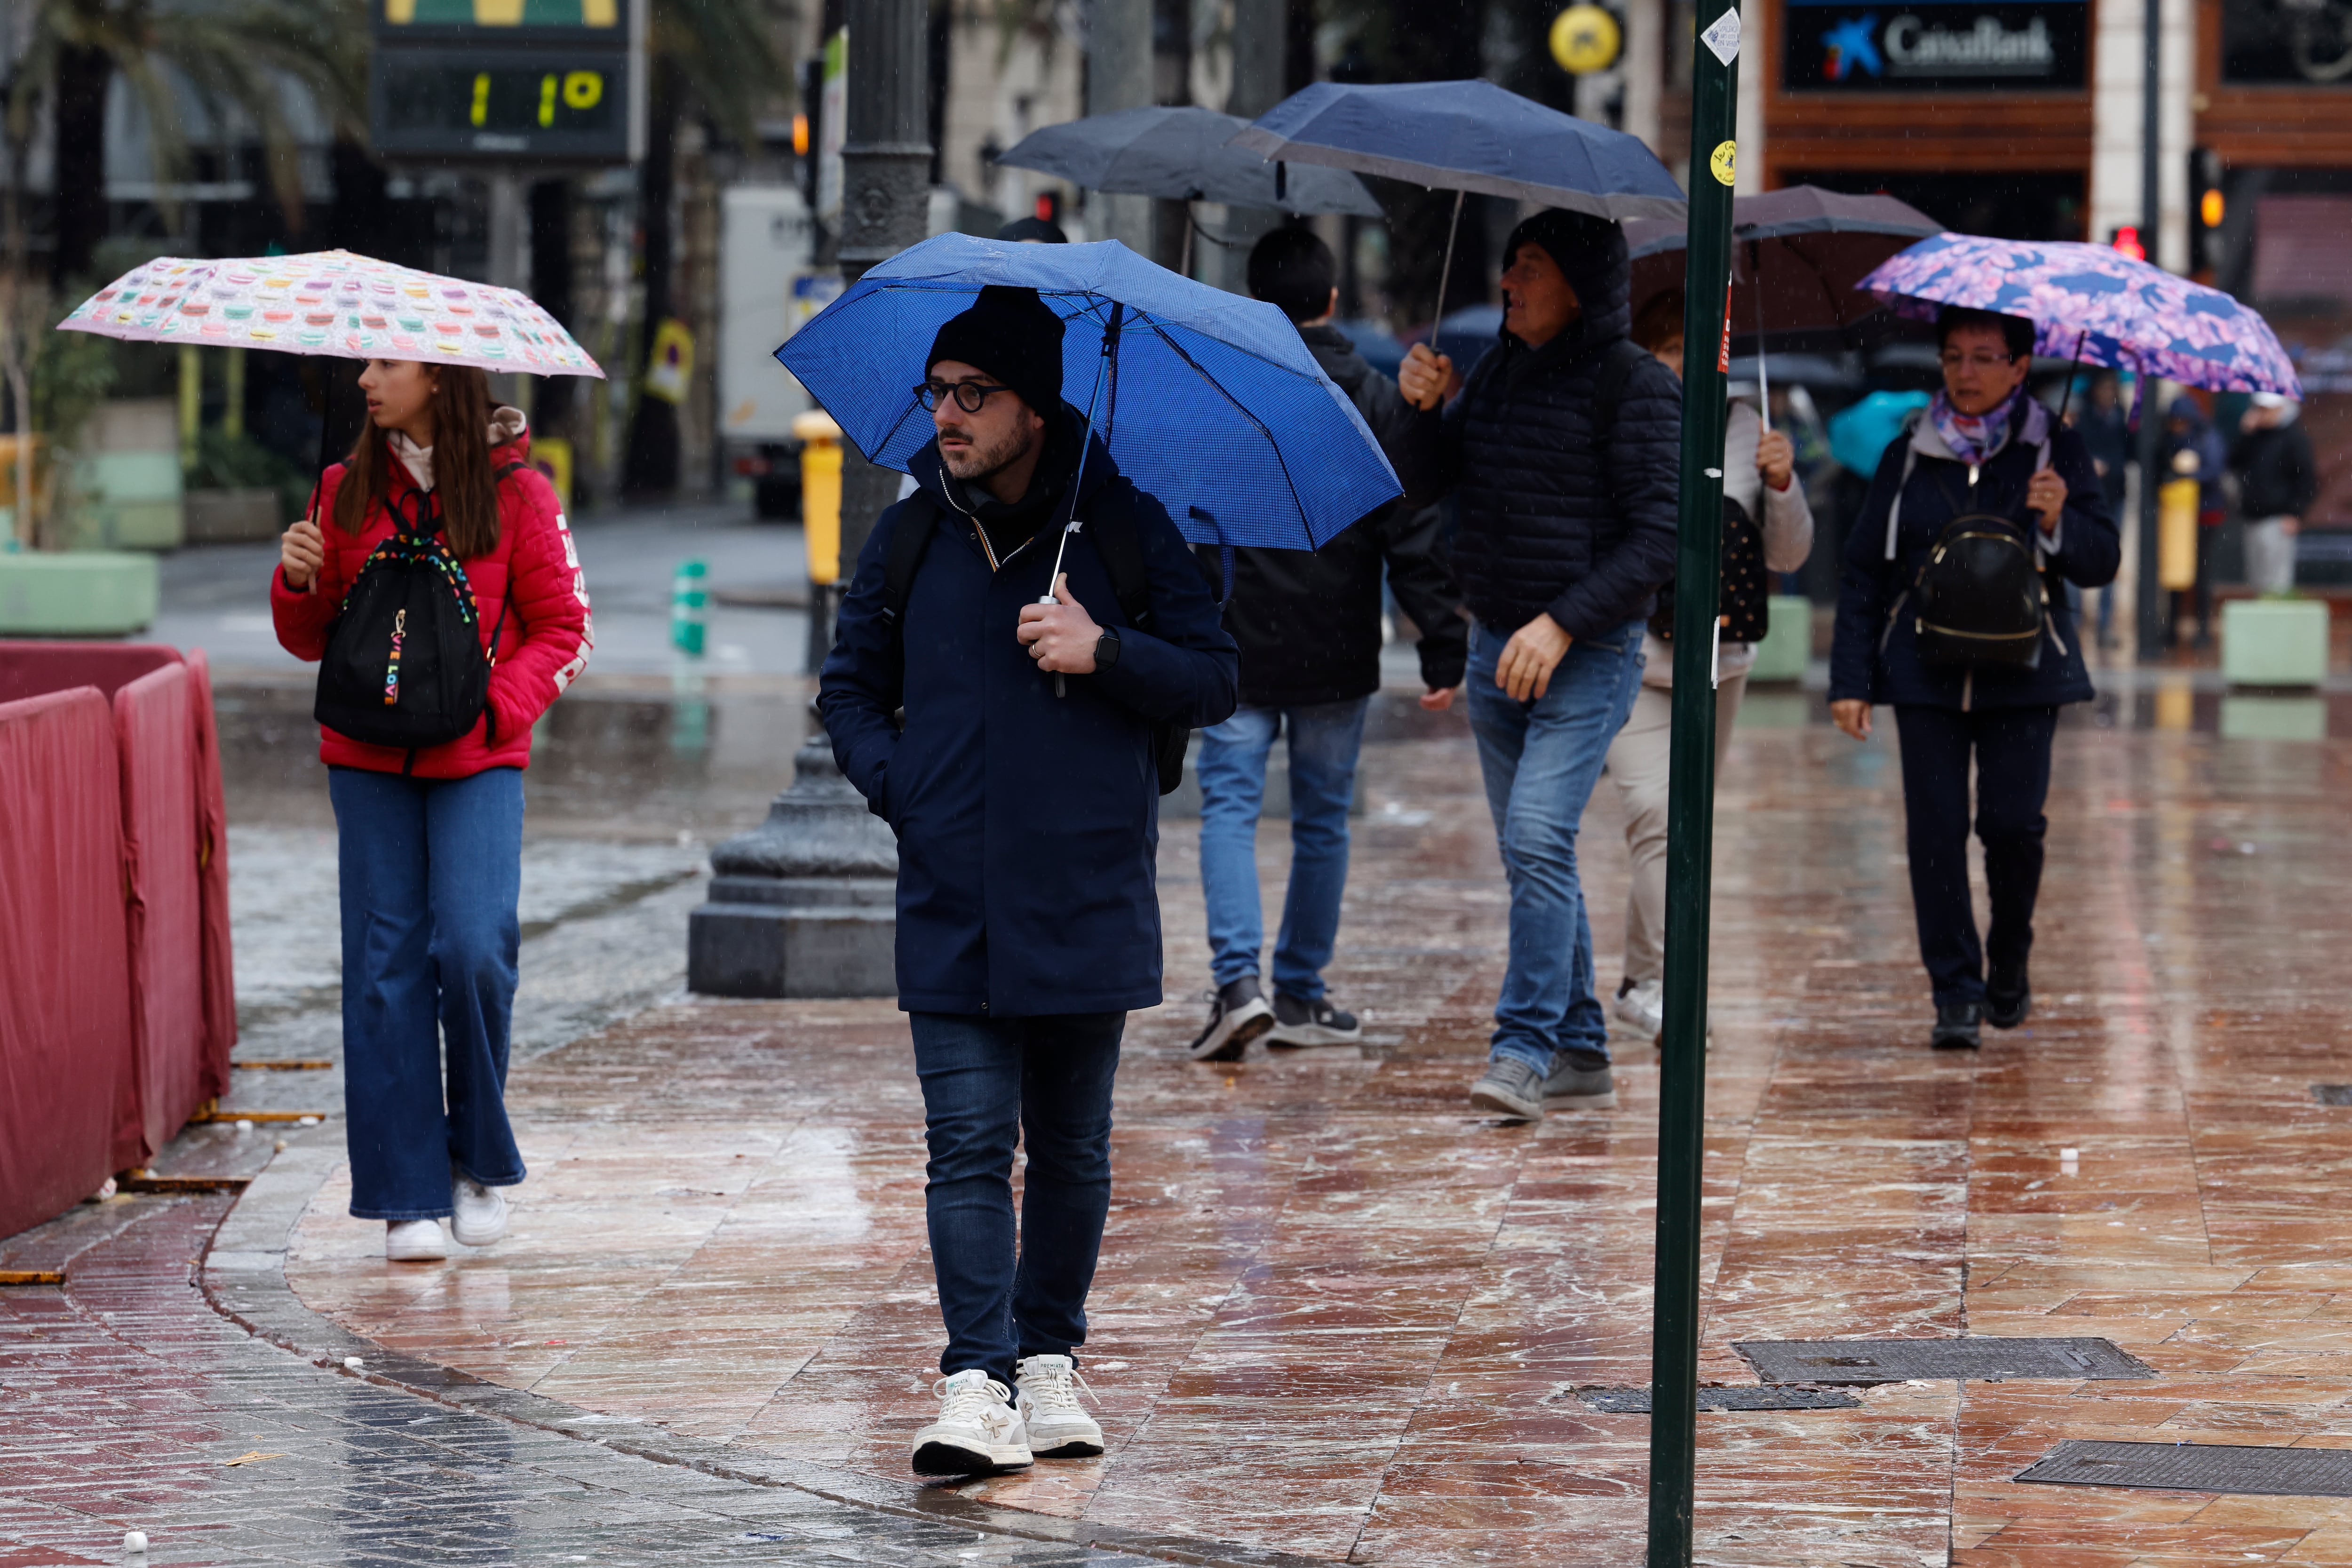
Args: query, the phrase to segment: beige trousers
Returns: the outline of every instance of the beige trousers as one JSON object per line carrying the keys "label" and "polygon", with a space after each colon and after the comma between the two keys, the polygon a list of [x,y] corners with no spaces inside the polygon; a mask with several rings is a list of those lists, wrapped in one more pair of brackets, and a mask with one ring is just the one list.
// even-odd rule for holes
{"label": "beige trousers", "polygon": [[[1615,783],[1624,810],[1631,873],[1624,940],[1624,979],[1634,984],[1663,977],[1664,954],[1672,690],[1646,685],[1641,688],[1630,717],[1607,753],[1607,772]],[[1723,678],[1717,689],[1715,765],[1720,775],[1744,693],[1747,673]]]}

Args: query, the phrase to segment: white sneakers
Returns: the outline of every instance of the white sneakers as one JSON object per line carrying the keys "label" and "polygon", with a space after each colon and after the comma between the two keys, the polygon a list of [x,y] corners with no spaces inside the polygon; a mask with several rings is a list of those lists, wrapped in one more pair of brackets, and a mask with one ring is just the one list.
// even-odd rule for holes
{"label": "white sneakers", "polygon": [[1655,1038],[1663,1026],[1663,982],[1654,978],[1641,981],[1620,992],[1613,1001],[1612,1012],[1616,1020],[1644,1039]]}
{"label": "white sneakers", "polygon": [[[453,1213],[449,1230],[458,1243],[474,1247],[488,1247],[503,1237],[508,1226],[509,1208],[503,1193],[453,1170]],[[387,1222],[385,1255],[389,1261],[439,1261],[447,1258],[447,1247],[440,1223],[433,1219]]]}
{"label": "white sneakers", "polygon": [[468,1247],[486,1247],[501,1238],[507,1230],[509,1210],[501,1190],[488,1187],[459,1173],[453,1173],[454,1204],[451,1229],[456,1240]]}
{"label": "white sneakers", "polygon": [[1067,1355],[1035,1355],[1016,1363],[1017,1411],[1034,1457],[1049,1458],[1093,1457],[1104,1453],[1104,1437],[1098,1424],[1085,1413],[1079,1402],[1079,1393],[1092,1394]]}
{"label": "white sneakers", "polygon": [[911,1468],[922,1475],[967,1477],[982,1476],[1028,1467],[1035,1458],[1086,1458],[1104,1453],[1101,1427],[1080,1407],[1079,1394],[1090,1394],[1069,1355],[1037,1355],[1017,1363],[1018,1396],[979,1369],[970,1369],[938,1380],[933,1389],[942,1406],[938,1419],[915,1436]]}
{"label": "white sneakers", "polygon": [[1034,1459],[1022,1417],[1011,1404],[1011,1392],[979,1369],[970,1369],[939,1379],[933,1389],[942,1406],[937,1420],[916,1434],[911,1468],[922,1475],[976,1476],[1028,1467]]}
{"label": "white sneakers", "polygon": [[446,1246],[439,1222],[432,1218],[402,1222],[388,1222],[386,1234],[385,1255],[389,1261],[438,1261],[446,1258]]}

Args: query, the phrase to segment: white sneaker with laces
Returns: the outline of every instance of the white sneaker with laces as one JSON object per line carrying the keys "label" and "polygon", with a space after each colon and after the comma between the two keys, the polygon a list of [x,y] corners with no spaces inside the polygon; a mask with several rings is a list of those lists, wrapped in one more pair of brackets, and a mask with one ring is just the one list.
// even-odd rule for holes
{"label": "white sneaker with laces", "polygon": [[1050,1458],[1094,1457],[1106,1451],[1099,1425],[1082,1410],[1079,1394],[1093,1394],[1067,1355],[1035,1355],[1016,1363],[1017,1406],[1034,1458]]}
{"label": "white sneaker with laces", "polygon": [[453,1173],[454,1207],[451,1228],[457,1241],[467,1247],[486,1247],[500,1239],[506,1232],[509,1212],[501,1190],[487,1186],[460,1173]]}
{"label": "white sneaker with laces", "polygon": [[980,1369],[969,1369],[940,1379],[933,1389],[942,1406],[937,1420],[916,1434],[911,1462],[915,1473],[926,1475],[976,1476],[1028,1467],[1034,1460],[1022,1416],[1011,1405],[1012,1393]]}
{"label": "white sneaker with laces", "polygon": [[1661,980],[1653,978],[1641,981],[1617,994],[1612,1010],[1616,1020],[1643,1039],[1654,1038],[1663,1026],[1663,988]]}
{"label": "white sneaker with laces", "polygon": [[447,1256],[446,1246],[439,1222],[431,1218],[387,1224],[385,1255],[390,1261],[439,1261]]}

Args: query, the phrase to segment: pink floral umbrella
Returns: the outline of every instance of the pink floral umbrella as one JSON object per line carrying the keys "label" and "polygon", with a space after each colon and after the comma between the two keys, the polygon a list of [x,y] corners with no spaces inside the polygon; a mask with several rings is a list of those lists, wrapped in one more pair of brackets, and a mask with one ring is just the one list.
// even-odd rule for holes
{"label": "pink floral umbrella", "polygon": [[2273,392],[2300,401],[2302,391],[2294,367],[2264,319],[2230,296],[2105,247],[2084,243],[2013,241],[1947,233],[1915,244],[1878,267],[1860,284],[1898,314],[1931,321],[1944,306],[1963,306],[2021,317],[2036,323],[2038,353],[2141,374],[2142,396],[2150,376],[2214,391]]}
{"label": "pink floral umbrella", "polygon": [[100,290],[60,322],[58,328],[134,341],[250,348],[356,359],[382,358],[540,374],[604,375],[600,367],[558,322],[527,296],[516,290],[426,273],[341,250],[285,256],[211,260],[163,258],[147,262]]}

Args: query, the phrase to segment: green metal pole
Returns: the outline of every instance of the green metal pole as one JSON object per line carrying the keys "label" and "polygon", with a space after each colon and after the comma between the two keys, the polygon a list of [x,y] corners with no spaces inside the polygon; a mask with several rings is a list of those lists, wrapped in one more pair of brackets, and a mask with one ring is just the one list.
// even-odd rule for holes
{"label": "green metal pole", "polygon": [[1695,43],[1686,273],[1685,345],[1675,600],[1654,1323],[1647,1568],[1687,1568],[1692,1562],[1707,979],[1716,709],[1714,677],[1719,593],[1730,249],[1738,10],[1736,3],[1710,20],[1704,12]]}

